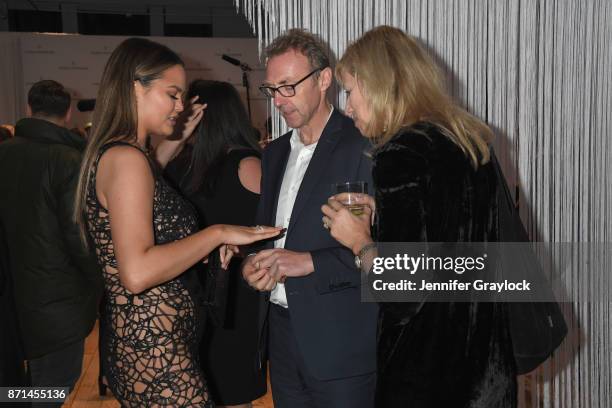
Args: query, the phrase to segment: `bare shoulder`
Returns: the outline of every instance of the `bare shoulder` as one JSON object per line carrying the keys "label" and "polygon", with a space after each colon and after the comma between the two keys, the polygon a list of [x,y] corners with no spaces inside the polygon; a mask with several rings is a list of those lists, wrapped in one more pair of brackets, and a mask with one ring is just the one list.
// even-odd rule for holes
{"label": "bare shoulder", "polygon": [[150,165],[148,160],[144,153],[137,148],[125,145],[118,145],[110,148],[101,156],[98,168],[98,172],[101,176],[106,173],[127,172],[137,172],[152,175]]}
{"label": "bare shoulder", "polygon": [[261,160],[254,156],[249,156],[242,159],[239,163],[238,170],[238,174],[241,184],[248,190],[259,195],[260,191],[261,171]]}
{"label": "bare shoulder", "polygon": [[124,198],[133,195],[138,196],[140,200],[148,201],[149,198],[153,196],[154,184],[154,179],[152,170],[147,158],[143,152],[134,147],[123,145],[118,146],[114,146],[105,151],[99,161],[96,180],[96,191],[99,201],[105,208],[109,208],[110,204],[109,200],[115,202],[114,199],[120,196]]}
{"label": "bare shoulder", "polygon": [[239,163],[239,171],[240,169],[251,170],[260,170],[261,166],[261,161],[258,157],[254,156],[250,156],[243,158]]}

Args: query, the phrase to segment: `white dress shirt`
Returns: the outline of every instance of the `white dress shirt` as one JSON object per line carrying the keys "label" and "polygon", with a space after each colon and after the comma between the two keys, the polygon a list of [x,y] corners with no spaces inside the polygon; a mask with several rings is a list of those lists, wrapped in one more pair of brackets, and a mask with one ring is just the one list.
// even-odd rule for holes
{"label": "white dress shirt", "polygon": [[[280,226],[288,228],[296,197],[306,171],[316,148],[317,144],[304,145],[299,136],[297,129],[294,129],[291,136],[290,141],[291,149],[284,175],[279,195],[276,214],[276,221],[275,226]],[[270,301],[285,308],[289,308],[284,283],[277,283],[275,287],[271,292]],[[286,234],[275,241],[275,248],[284,248],[286,236]],[[333,111],[332,107],[328,120]]]}

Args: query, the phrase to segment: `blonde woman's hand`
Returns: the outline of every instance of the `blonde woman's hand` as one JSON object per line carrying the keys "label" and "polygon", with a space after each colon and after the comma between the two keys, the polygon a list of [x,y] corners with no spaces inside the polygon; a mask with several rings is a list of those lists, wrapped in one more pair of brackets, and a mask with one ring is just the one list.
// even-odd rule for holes
{"label": "blonde woman's hand", "polygon": [[341,195],[330,197],[327,204],[323,205],[321,209],[323,213],[322,221],[325,228],[329,229],[331,236],[343,245],[352,250],[353,254],[358,254],[362,247],[372,241],[370,233],[370,229],[372,217],[372,207],[366,203],[368,199],[363,199],[364,204],[364,209],[363,214],[357,216],[351,213],[336,197],[340,197]]}

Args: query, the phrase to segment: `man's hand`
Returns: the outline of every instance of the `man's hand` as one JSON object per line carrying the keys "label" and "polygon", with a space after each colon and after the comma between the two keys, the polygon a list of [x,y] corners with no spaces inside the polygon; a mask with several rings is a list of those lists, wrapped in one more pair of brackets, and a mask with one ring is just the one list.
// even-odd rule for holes
{"label": "man's hand", "polygon": [[275,287],[277,282],[270,277],[267,273],[267,269],[258,269],[256,264],[254,261],[255,256],[251,255],[244,260],[242,267],[242,273],[243,277],[248,284],[255,289],[262,291],[271,291]]}
{"label": "man's hand", "polygon": [[266,270],[269,277],[276,282],[284,282],[286,277],[298,277],[308,275],[314,271],[314,267],[311,254],[308,252],[295,252],[280,248],[260,251],[257,255],[253,256],[251,260],[257,270]]}

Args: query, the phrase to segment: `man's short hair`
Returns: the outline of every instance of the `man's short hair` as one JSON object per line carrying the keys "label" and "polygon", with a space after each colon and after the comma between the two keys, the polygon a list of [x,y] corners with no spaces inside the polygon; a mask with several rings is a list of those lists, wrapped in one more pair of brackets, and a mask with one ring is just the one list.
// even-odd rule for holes
{"label": "man's short hair", "polygon": [[303,29],[291,29],[273,40],[273,42],[266,47],[265,52],[266,60],[282,54],[290,50],[299,52],[308,58],[310,64],[312,69],[330,67],[330,61],[328,49],[325,43],[317,36]]}
{"label": "man's short hair", "polygon": [[30,89],[28,93],[28,103],[33,115],[41,115],[59,118],[64,118],[69,110],[71,101],[71,97],[62,84],[52,80],[42,80],[34,84]]}

